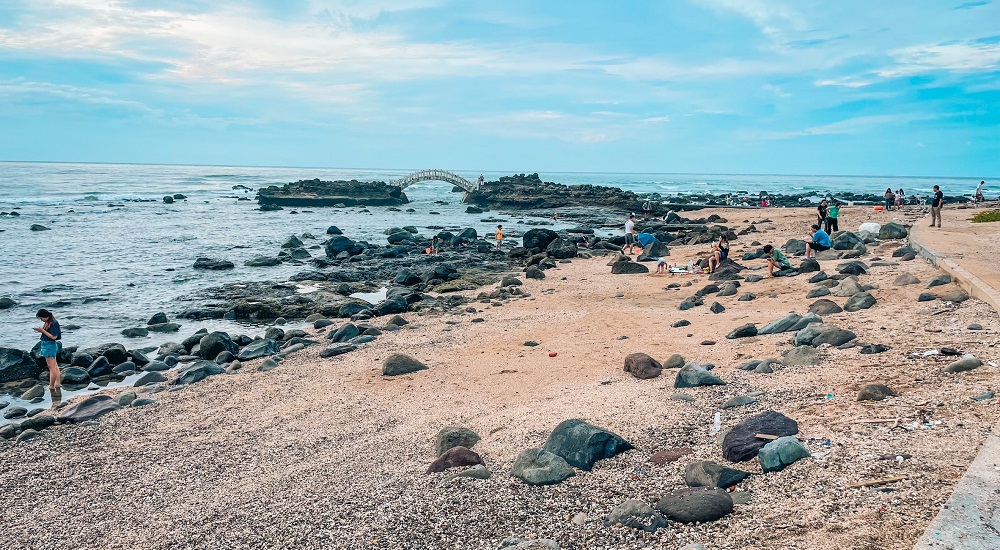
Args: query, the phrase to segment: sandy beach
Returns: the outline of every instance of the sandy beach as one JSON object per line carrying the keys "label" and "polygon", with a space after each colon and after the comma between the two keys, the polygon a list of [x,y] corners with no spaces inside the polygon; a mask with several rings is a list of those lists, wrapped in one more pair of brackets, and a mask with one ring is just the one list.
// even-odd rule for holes
{"label": "sandy beach", "polygon": [[[939,271],[921,258],[905,262],[891,255],[904,241],[873,243],[863,258],[871,273],[859,277],[878,301],[872,309],[824,315],[823,320],[856,333],[858,342],[890,346],[880,354],[824,346],[818,366],[777,366],[771,375],[737,369],[750,359],[778,358],[792,347],[788,333],[729,340],[725,335],[748,322],[761,327],[791,312],[807,313],[810,274],[742,283],[737,296],[705,296],[705,305],[681,312],[677,304],[710,282],[707,275],[611,275],[607,256],[573,260],[520,287],[530,296],[501,302],[484,299],[465,315],[405,315],[410,324],[346,355],[322,360],[320,345],[295,353],[270,372],[257,372],[255,360],[236,373],[157,394],[155,405],[112,412],[91,426],[57,426],[24,443],[0,440],[0,492],[4,497],[4,539],[17,548],[262,548],[497,548],[506,537],[553,539],[563,548],[677,548],[696,542],[708,548],[909,548],[922,533],[1000,416],[996,398],[975,402],[971,398],[999,386],[997,313],[981,302],[916,301],[922,291],[939,295],[958,286],[924,287]],[[757,460],[732,466],[721,457],[720,436],[709,434],[714,414],[721,411],[722,430],[765,409],[781,412],[799,423],[799,437],[813,455],[778,472],[752,476],[736,488],[749,498],[724,519],[694,526],[675,522],[653,534],[604,523],[611,509],[629,498],[652,502],[684,483],[684,468],[694,460],[709,460],[759,474]],[[511,463],[524,448],[541,446],[557,423],[576,417],[616,432],[636,447],[558,485],[531,488],[510,476]],[[813,209],[701,210],[697,216],[720,214],[737,230],[753,223],[759,231],[734,240],[731,257],[748,268],[765,266],[764,260],[739,260],[758,245],[806,237]],[[435,457],[434,435],[449,424],[469,427],[483,438],[474,448],[494,474],[489,480],[449,479],[447,474],[424,474]],[[625,355],[643,351],[662,362],[675,353],[690,361],[711,364],[727,385],[674,390],[675,370],[641,381],[622,370]],[[997,244],[968,237],[997,229],[964,223],[973,211],[945,210],[945,226],[931,241],[961,261],[988,265]],[[916,213],[878,213],[859,207],[842,210],[841,229],[855,230],[863,221],[928,223]],[[988,364],[957,376],[942,370],[954,358],[922,353],[943,346],[973,354]],[[382,377],[381,362],[392,353],[407,353],[426,363],[430,369],[399,377]],[[881,401],[857,402],[860,388],[884,383],[899,395]],[[708,251],[707,245],[671,246],[670,261],[681,264]],[[656,451],[677,447],[692,451],[675,462],[657,465],[648,460]],[[721,410],[726,400],[760,391],[754,404]],[[896,476],[906,478],[880,486],[851,488],[847,485]],[[902,273],[912,273],[921,283],[895,287]],[[842,260],[823,260],[821,268],[832,276]],[[671,398],[680,390],[695,399],[691,402]],[[715,300],[726,308],[717,315],[708,309]],[[757,295],[755,300],[737,301],[745,291]]]}

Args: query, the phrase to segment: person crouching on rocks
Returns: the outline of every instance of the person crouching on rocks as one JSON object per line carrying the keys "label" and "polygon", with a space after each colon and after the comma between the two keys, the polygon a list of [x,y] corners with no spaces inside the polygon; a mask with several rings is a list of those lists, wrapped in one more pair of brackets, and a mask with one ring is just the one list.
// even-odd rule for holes
{"label": "person crouching on rocks", "polygon": [[730,249],[730,244],[726,235],[722,234],[719,238],[719,240],[713,247],[712,252],[708,259],[709,272],[714,273],[728,257]]}
{"label": "person crouching on rocks", "polygon": [[496,241],[496,249],[500,251],[503,239],[503,230],[502,225],[498,225],[495,237]]}
{"label": "person crouching on rocks", "polygon": [[61,339],[61,331],[59,323],[51,312],[45,309],[39,309],[35,316],[44,323],[42,326],[33,328],[34,331],[41,334],[40,339],[41,341],[40,352],[45,361],[49,371],[49,389],[53,392],[58,391],[61,387],[61,374],[56,360],[59,350],[59,342]]}
{"label": "person crouching on rocks", "polygon": [[768,273],[772,278],[774,275],[774,268],[778,267],[780,271],[791,268],[791,264],[786,255],[778,249],[769,244],[762,248],[763,252],[768,255]]}

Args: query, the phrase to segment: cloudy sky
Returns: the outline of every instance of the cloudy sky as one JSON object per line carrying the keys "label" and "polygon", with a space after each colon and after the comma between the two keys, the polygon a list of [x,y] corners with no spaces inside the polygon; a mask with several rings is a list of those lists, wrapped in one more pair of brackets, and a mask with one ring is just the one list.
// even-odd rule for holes
{"label": "cloudy sky", "polygon": [[0,160],[75,161],[490,170],[1000,176],[1000,5],[991,1],[717,0],[451,2],[442,0],[2,0],[0,10]]}

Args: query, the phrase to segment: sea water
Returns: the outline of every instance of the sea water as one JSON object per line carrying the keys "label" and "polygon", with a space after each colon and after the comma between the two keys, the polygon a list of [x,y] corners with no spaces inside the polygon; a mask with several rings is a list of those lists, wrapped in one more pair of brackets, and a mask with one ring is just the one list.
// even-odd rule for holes
{"label": "sea water", "polygon": [[[118,340],[131,349],[158,345],[167,340],[178,340],[201,328],[259,335],[264,329],[223,320],[191,321],[176,318],[188,305],[177,300],[216,285],[243,281],[282,280],[308,267],[287,264],[262,268],[244,267],[243,262],[257,255],[275,255],[288,236],[312,233],[320,243],[328,226],[336,224],[349,238],[384,244],[386,227],[414,225],[426,236],[434,233],[428,226],[473,227],[482,235],[492,235],[496,223],[481,221],[489,216],[506,217],[501,213],[467,214],[459,193],[443,182],[422,182],[405,189],[415,213],[390,211],[387,207],[349,208],[289,208],[271,213],[258,210],[251,190],[302,179],[393,180],[413,171],[404,169],[393,170],[46,163],[0,163],[0,212],[18,211],[20,217],[0,216],[0,295],[14,298],[19,306],[0,312],[0,345],[28,349],[36,342],[34,313],[40,306],[53,310],[62,323],[81,327],[64,335],[65,345],[91,346]],[[976,183],[962,178],[916,178],[797,176],[577,173],[540,173],[543,181],[614,186],[642,193],[681,194],[687,193],[740,194],[775,193],[882,192],[888,187],[926,194],[938,183],[947,191],[971,192]],[[119,332],[126,327],[144,326],[150,315],[162,310],[182,326],[180,334],[151,334],[149,338],[125,339]],[[231,260],[236,268],[226,271],[202,271],[192,269],[196,257]],[[163,195],[185,194],[188,199],[165,205]],[[474,181],[480,172],[456,170],[458,174]],[[485,172],[488,181],[513,172]],[[33,224],[49,227],[49,231],[30,231]],[[506,230],[528,229],[511,221]],[[574,225],[565,221],[554,228]]]}

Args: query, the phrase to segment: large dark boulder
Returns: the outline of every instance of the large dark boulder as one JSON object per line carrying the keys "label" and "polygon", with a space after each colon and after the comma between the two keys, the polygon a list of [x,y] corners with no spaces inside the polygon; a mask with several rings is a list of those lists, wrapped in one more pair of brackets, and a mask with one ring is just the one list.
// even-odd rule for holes
{"label": "large dark boulder", "polygon": [[448,426],[439,431],[436,437],[435,446],[437,456],[440,456],[450,449],[457,447],[471,448],[482,439],[474,430],[459,426]]}
{"label": "large dark boulder", "polygon": [[248,344],[245,348],[241,350],[237,356],[239,360],[244,361],[277,354],[280,350],[278,342],[272,339],[261,339]]}
{"label": "large dark boulder", "polygon": [[346,342],[356,337],[361,335],[361,331],[354,323],[346,323],[328,335],[328,339],[334,342]]}
{"label": "large dark boulder", "polygon": [[688,465],[685,472],[685,482],[692,487],[728,488],[733,486],[749,477],[751,473],[723,466],[711,461],[697,461]]}
{"label": "large dark boulder", "polygon": [[212,259],[204,257],[198,257],[193,267],[196,269],[211,270],[229,270],[234,268],[235,266],[232,261],[224,260]]}
{"label": "large dark boulder", "polygon": [[632,445],[616,434],[578,419],[572,419],[560,423],[550,435],[543,449],[565,459],[567,463],[582,470],[589,471],[598,460],[612,457],[622,452],[632,449]]}
{"label": "large dark boulder", "polygon": [[77,402],[72,403],[60,412],[58,416],[59,423],[77,423],[98,418],[103,415],[122,408],[111,396],[102,394],[89,396]]}
{"label": "large dark boulder", "polygon": [[847,231],[835,232],[831,239],[832,243],[832,248],[835,250],[858,250],[864,252],[866,248],[862,239],[855,233]]}
{"label": "large dark boulder", "polygon": [[577,245],[571,241],[564,240],[560,238],[558,238],[549,243],[545,250],[549,256],[558,259],[576,258],[578,251]]}
{"label": "large dark boulder", "polygon": [[731,462],[743,462],[754,458],[758,452],[769,440],[755,437],[759,434],[766,434],[780,437],[798,434],[798,426],[795,421],[778,412],[768,410],[747,419],[733,426],[723,439],[723,457]]}
{"label": "large dark boulder", "polygon": [[8,382],[37,377],[41,369],[37,363],[33,360],[28,352],[12,348],[0,347],[0,383]]}
{"label": "large dark boulder", "polygon": [[228,333],[217,331],[206,335],[200,339],[200,356],[205,359],[213,360],[221,353],[225,351],[235,354],[239,351],[239,347],[232,339]]}
{"label": "large dark boulder", "polygon": [[362,248],[355,242],[349,238],[342,235],[335,235],[326,243],[325,250],[326,255],[330,258],[336,258],[339,253],[346,252],[352,256],[358,254]]}
{"label": "large dark boulder", "polygon": [[720,489],[698,488],[684,488],[675,490],[662,497],[656,504],[654,508],[668,518],[683,523],[701,523],[717,520],[733,512],[734,503],[727,491]]}
{"label": "large dark boulder", "polygon": [[624,364],[624,371],[639,379],[650,379],[660,376],[663,367],[659,362],[650,356],[644,353],[633,353],[625,357]]}
{"label": "large dark boulder", "polygon": [[908,233],[907,229],[903,225],[891,222],[881,226],[879,233],[879,239],[884,240],[892,240],[905,239]]}
{"label": "large dark boulder", "polygon": [[545,250],[551,242],[559,238],[558,234],[554,231],[548,229],[536,228],[526,231],[522,238],[522,246],[527,249],[534,249]]}
{"label": "large dark boulder", "polygon": [[648,267],[640,263],[629,261],[621,261],[613,263],[611,274],[635,274],[648,273],[649,271]]}
{"label": "large dark boulder", "polygon": [[428,367],[418,360],[410,356],[402,354],[393,354],[383,361],[383,375],[388,376],[396,376],[415,372],[428,369]]}
{"label": "large dark boulder", "polygon": [[171,383],[175,385],[190,384],[198,382],[210,376],[218,375],[223,373],[224,369],[213,361],[196,361],[195,363],[180,372],[179,376]]}
{"label": "large dark boulder", "polygon": [[666,257],[670,255],[670,251],[667,245],[658,240],[642,248],[643,252],[636,258],[638,262],[656,261],[661,257]]}

